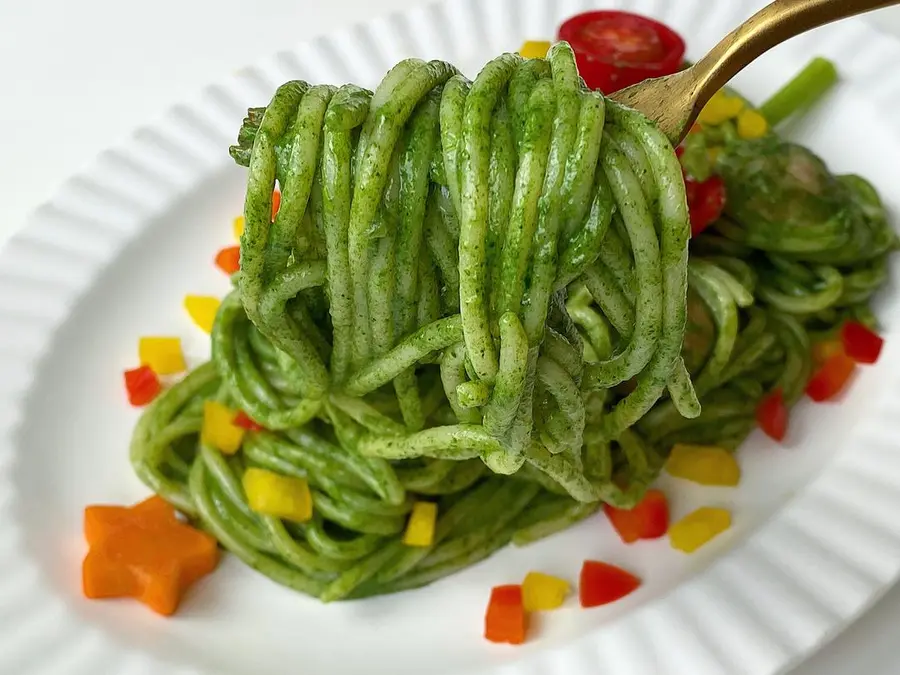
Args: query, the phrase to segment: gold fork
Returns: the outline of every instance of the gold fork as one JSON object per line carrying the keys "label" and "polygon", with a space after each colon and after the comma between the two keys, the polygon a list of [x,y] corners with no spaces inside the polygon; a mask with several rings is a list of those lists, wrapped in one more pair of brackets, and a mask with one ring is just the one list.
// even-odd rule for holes
{"label": "gold fork", "polygon": [[[775,0],[730,33],[693,66],[674,74],[645,81],[612,94],[611,98],[637,110],[655,121],[675,145],[681,141],[710,97],[746,66],[771,48],[799,34],[834,21],[877,9],[900,4],[900,0]],[[723,3],[731,0],[716,0]]]}

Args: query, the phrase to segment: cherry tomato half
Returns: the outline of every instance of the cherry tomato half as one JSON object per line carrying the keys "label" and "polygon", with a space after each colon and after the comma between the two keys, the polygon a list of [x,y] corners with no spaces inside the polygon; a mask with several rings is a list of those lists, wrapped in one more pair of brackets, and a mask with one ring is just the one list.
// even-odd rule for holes
{"label": "cherry tomato half", "polygon": [[558,32],[559,39],[568,42],[574,50],[580,74],[588,86],[608,94],[646,79],[670,74],[677,71],[681,65],[685,51],[685,43],[679,35],[663,24],[643,16],[626,12],[605,10],[582,13],[571,18],[562,24]]}

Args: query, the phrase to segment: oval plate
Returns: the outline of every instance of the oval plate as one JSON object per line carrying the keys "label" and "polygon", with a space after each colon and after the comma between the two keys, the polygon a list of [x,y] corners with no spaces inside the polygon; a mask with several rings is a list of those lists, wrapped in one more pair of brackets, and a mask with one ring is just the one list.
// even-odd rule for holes
{"label": "oval plate", "polygon": [[[900,303],[895,272],[878,305],[888,343],[878,367],[861,370],[844,401],[827,407],[802,403],[792,417],[790,443],[778,447],[755,434],[740,451],[745,477],[739,490],[694,489],[669,484],[675,518],[704,503],[732,507],[736,523],[729,533],[690,558],[672,551],[664,541],[624,547],[601,516],[525,550],[508,548],[488,561],[421,591],[331,606],[291,593],[226,557],[219,571],[194,590],[176,618],[162,621],[134,602],[87,602],[80,596],[81,513],[87,502],[135,502],[147,493],[132,474],[126,452],[137,413],[126,404],[120,372],[136,363],[135,342],[140,334],[181,334],[194,365],[208,356],[208,338],[193,327],[179,306],[184,293],[225,294],[227,282],[211,263],[215,250],[231,243],[231,219],[241,210],[244,174],[226,154],[247,107],[265,104],[278,84],[290,78],[373,86],[390,65],[407,56],[450,59],[470,75],[495,54],[553,35],[560,20],[588,7],[580,0],[462,0],[420,8],[304,43],[206,88],[194,102],[174,108],[162,121],[138,131],[126,145],[103,153],[89,169],[69,180],[7,245],[0,264],[0,671],[19,674],[158,673],[237,675],[290,671],[314,675],[489,673],[493,675],[631,675],[772,673],[787,669],[839,631],[890,586],[900,570],[900,465],[895,445],[900,427]],[[900,61],[900,46],[852,20],[797,39],[766,56],[740,77],[736,85],[759,101],[819,52],[837,61],[845,82],[790,133],[822,154],[837,172],[858,172],[871,178],[894,213],[898,205],[895,166],[900,140],[893,111],[900,107],[900,79],[883,77]],[[538,617],[530,643],[519,649],[491,646],[480,637],[489,588],[538,569],[573,579],[588,556],[622,564],[646,580],[639,592],[612,607],[582,612],[573,598],[562,611]],[[705,0],[630,0],[617,6],[658,17],[686,36],[693,59],[762,4],[756,0],[711,3]]]}

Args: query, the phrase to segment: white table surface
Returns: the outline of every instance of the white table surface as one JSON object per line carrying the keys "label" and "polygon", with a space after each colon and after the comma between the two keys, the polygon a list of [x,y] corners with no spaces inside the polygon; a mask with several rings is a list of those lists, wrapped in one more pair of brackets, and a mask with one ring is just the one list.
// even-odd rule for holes
{"label": "white table surface", "polygon": [[[249,64],[272,51],[355,20],[360,20],[418,3],[425,0],[155,0],[145,3],[116,0],[0,0],[0,241],[20,227],[29,212],[51,194],[57,185],[100,151],[118,142],[137,126],[158,117],[167,107],[188,97],[224,72]],[[900,621],[900,585],[857,622],[798,670],[794,675],[895,675],[900,672],[895,633]],[[870,16],[874,25],[900,38],[900,9],[889,9]]]}

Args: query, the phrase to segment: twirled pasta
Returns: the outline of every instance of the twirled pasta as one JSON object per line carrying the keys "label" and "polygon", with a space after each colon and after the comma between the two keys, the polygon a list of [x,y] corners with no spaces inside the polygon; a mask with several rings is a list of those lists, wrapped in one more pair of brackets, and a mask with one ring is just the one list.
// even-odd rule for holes
{"label": "twirled pasta", "polygon": [[[350,84],[339,88],[290,81],[279,88],[266,109],[251,109],[231,155],[249,168],[240,272],[215,321],[212,359],[150,406],[135,435],[131,456],[142,479],[186,512],[196,515],[238,558],[277,581],[328,601],[420,586],[481,559],[508,542],[529,542],[587,516],[603,502],[634,505],[661,468],[662,458],[633,428],[667,391],[676,420],[701,412],[681,352],[686,320],[688,217],[680,165],[667,139],[647,119],[583,87],[569,46],[561,42],[542,60],[506,54],[489,63],[471,83],[447,63],[404,60],[390,71],[373,94]],[[238,479],[246,465],[306,477],[314,491],[315,519],[302,526],[255,514],[247,505]],[[203,397],[214,397],[246,412],[267,430],[249,434],[239,455],[227,459],[195,441]],[[430,549],[404,549],[399,537],[415,494],[440,499],[436,538]],[[273,222],[271,199],[277,181],[283,200]],[[710,364],[698,382],[721,376]]]}

